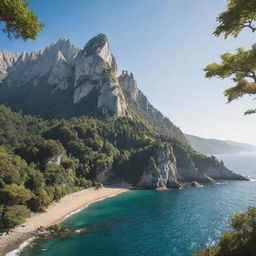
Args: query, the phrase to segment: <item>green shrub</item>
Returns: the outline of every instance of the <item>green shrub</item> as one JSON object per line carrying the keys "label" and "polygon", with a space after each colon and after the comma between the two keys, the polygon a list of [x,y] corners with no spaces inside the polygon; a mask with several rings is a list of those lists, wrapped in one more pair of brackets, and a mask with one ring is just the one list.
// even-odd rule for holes
{"label": "green shrub", "polygon": [[8,228],[13,227],[20,224],[24,222],[29,215],[30,211],[29,210],[26,206],[22,205],[15,205],[13,206],[5,207],[4,212],[0,221],[0,227],[4,228]]}

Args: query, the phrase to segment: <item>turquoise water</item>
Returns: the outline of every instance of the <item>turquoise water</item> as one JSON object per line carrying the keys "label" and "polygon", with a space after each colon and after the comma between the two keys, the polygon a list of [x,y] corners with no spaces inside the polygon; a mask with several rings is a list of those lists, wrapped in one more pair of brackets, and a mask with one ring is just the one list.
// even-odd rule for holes
{"label": "turquoise water", "polygon": [[[87,232],[80,234],[75,234],[50,240],[40,240],[32,247],[27,248],[21,256],[68,256],[72,255],[79,256],[128,256],[132,255],[139,256],[188,256],[197,251],[216,242],[224,230],[229,229],[229,217],[239,210],[245,210],[248,205],[256,205],[256,182],[234,181],[236,182],[226,182],[215,185],[209,185],[199,188],[188,187],[182,190],[158,191],[132,191],[92,204],[87,208],[65,220],[62,225],[79,229],[86,228]],[[218,156],[231,168],[233,164],[238,172],[248,175],[256,176],[256,156],[250,157],[251,165],[247,169],[248,157],[234,156],[236,157]]]}

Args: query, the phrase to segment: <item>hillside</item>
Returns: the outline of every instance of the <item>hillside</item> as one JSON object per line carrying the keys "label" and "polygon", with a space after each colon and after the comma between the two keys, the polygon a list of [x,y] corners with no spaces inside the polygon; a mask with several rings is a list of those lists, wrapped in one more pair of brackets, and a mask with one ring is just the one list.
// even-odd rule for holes
{"label": "hillside", "polygon": [[100,34],[89,41],[83,50],[79,49],[68,40],[61,39],[42,50],[31,53],[23,53],[5,65],[2,62],[1,67],[8,67],[3,71],[6,76],[0,88],[0,103],[10,106],[10,108],[0,104],[0,227],[11,227],[23,222],[30,213],[44,210],[52,201],[56,201],[68,193],[93,186],[100,187],[101,183],[106,184],[124,181],[138,188],[151,189],[181,188],[183,182],[215,183],[215,180],[247,180],[246,178],[229,170],[214,157],[208,157],[195,151],[188,143],[181,130],[152,106],[144,95],[138,88],[132,74],[123,71],[121,76],[117,76],[117,66],[113,55],[111,54],[108,41],[105,35]]}
{"label": "hillside", "polygon": [[250,145],[251,144],[242,143],[231,141],[220,140],[214,139],[210,139],[202,138],[197,136],[185,134],[186,139],[187,139],[192,147],[197,151],[203,154],[209,155],[228,154],[232,154],[246,152],[251,152],[256,151],[256,146]]}

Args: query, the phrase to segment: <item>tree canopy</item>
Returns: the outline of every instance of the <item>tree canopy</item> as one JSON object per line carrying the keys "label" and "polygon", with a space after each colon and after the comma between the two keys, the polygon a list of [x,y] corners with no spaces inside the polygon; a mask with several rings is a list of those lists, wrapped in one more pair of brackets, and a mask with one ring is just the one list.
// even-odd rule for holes
{"label": "tree canopy", "polygon": [[[204,69],[206,78],[210,78],[215,77],[223,79],[226,78],[233,78],[234,86],[225,90],[224,94],[228,99],[228,103],[245,95],[249,95],[250,96],[256,94],[256,45],[255,43],[249,51],[239,47],[234,54],[227,52],[221,55],[221,63],[213,63],[209,65]],[[245,28],[250,28],[252,32],[256,32],[256,25],[254,24],[256,20],[256,0],[228,0],[227,10],[223,12],[218,16],[217,20],[220,24],[213,33],[217,36],[224,34],[225,38],[230,35],[235,37]],[[256,109],[249,109],[244,114],[249,114],[256,113]]]}
{"label": "tree canopy", "polygon": [[36,212],[45,210],[50,203],[57,200],[69,193],[93,186],[101,187],[102,177],[106,176],[107,182],[124,181],[136,185],[141,177],[145,166],[151,165],[154,170],[159,172],[152,157],[161,144],[168,148],[173,162],[176,158],[177,168],[200,170],[205,169],[205,166],[222,166],[217,160],[202,155],[192,150],[190,146],[167,135],[161,135],[153,131],[152,127],[146,126],[138,120],[124,117],[111,117],[103,119],[98,119],[84,116],[65,119],[44,120],[35,116],[29,116],[14,112],[4,106],[0,105],[0,224],[0,228],[12,227],[24,221],[30,211]]}
{"label": "tree canopy", "polygon": [[34,41],[37,37],[37,34],[43,29],[44,24],[40,22],[38,18],[33,11],[29,10],[29,3],[24,0],[0,0],[0,23],[2,26],[2,31],[8,34],[8,38],[21,38],[24,40],[33,39]]}
{"label": "tree canopy", "polygon": [[224,34],[225,39],[226,38],[230,35],[236,37],[237,37],[240,32],[245,28],[249,28],[252,32],[256,32],[256,26],[254,23],[256,19],[256,0],[228,0],[227,8],[228,9],[223,12],[217,17],[217,21],[219,22],[219,25],[213,33],[217,36],[221,36],[219,35]]}
{"label": "tree canopy", "polygon": [[[231,77],[235,85],[232,87],[225,90],[224,94],[228,99],[228,103],[245,95],[252,95],[256,94],[256,44],[249,50],[245,50],[242,48],[237,49],[235,55],[228,52],[222,55],[221,56],[221,64],[213,63],[207,66],[204,70],[206,78],[211,78],[215,76],[222,79],[229,77]],[[256,110],[249,110],[244,113],[246,114],[255,113]]]}
{"label": "tree canopy", "polygon": [[198,253],[194,254],[194,256],[251,256],[255,255],[256,249],[256,207],[249,207],[246,213],[240,212],[236,213],[231,219],[231,223],[233,230],[225,232],[223,236],[221,237],[218,245],[214,247],[206,249]]}

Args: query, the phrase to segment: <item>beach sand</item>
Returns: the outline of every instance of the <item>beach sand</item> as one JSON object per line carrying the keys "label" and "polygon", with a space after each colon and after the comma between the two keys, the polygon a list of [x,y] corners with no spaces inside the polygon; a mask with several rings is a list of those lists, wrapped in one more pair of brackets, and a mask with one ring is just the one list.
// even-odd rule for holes
{"label": "beach sand", "polygon": [[121,187],[104,187],[99,189],[91,188],[87,189],[67,195],[60,200],[60,201],[56,203],[52,203],[48,208],[46,212],[42,213],[38,213],[33,215],[22,225],[18,226],[14,229],[12,229],[11,233],[3,236],[0,239],[0,255],[4,255],[8,252],[13,250],[19,247],[23,242],[32,237],[34,233],[40,226],[47,227],[53,224],[59,223],[66,217],[93,202],[98,200],[103,199],[116,194],[128,191],[130,189],[125,186]]}

